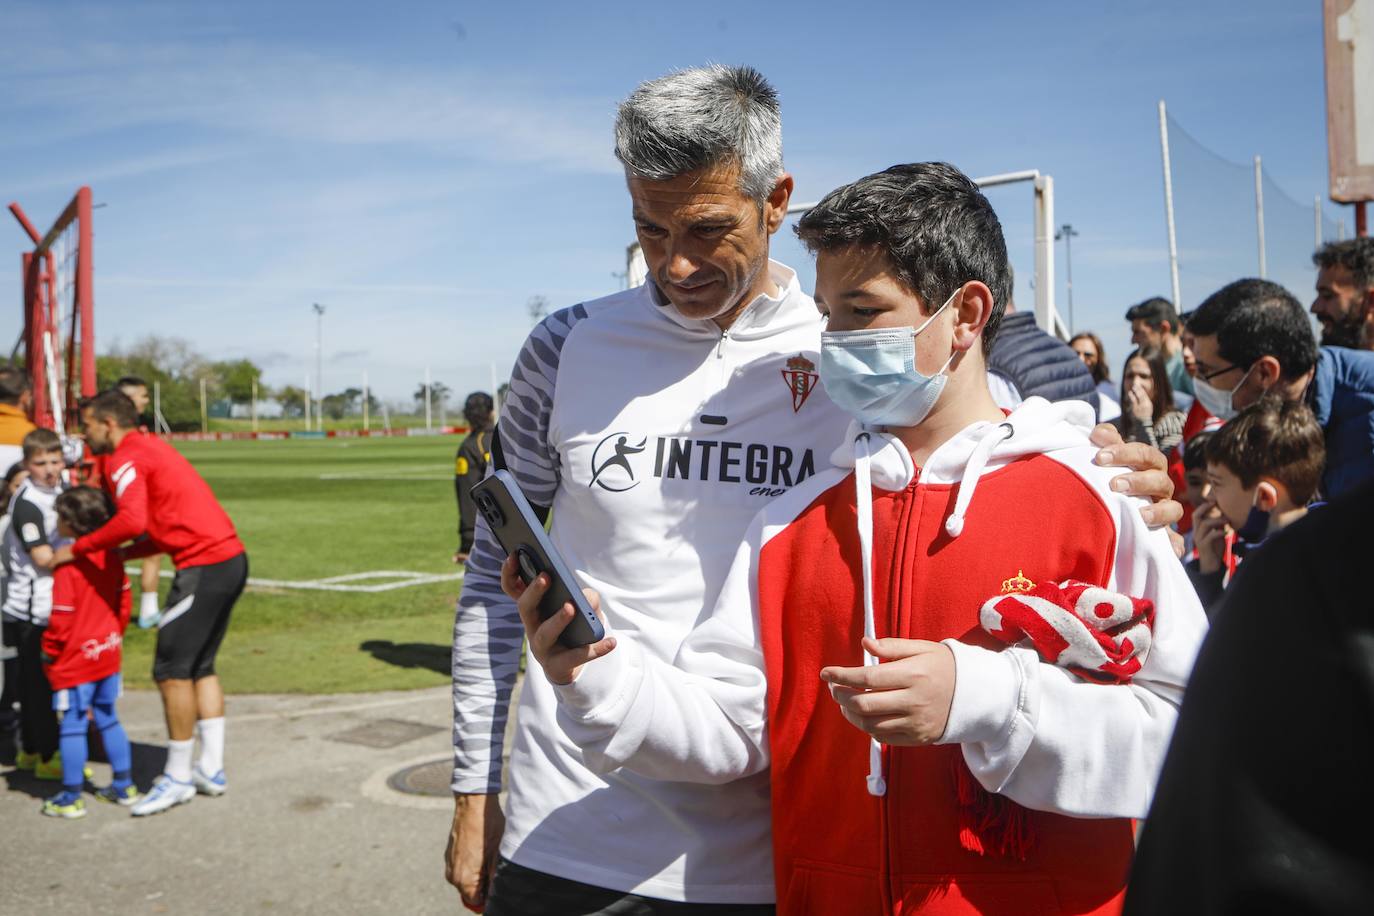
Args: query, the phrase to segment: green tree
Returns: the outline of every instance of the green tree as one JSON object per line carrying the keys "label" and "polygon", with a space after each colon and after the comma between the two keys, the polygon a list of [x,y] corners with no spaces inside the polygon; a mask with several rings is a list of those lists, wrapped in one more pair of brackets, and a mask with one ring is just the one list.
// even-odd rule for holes
{"label": "green tree", "polygon": [[277,399],[282,405],[284,413],[289,416],[303,416],[305,408],[307,394],[303,389],[293,385],[288,385],[281,388],[277,393]]}
{"label": "green tree", "polygon": [[261,370],[246,358],[237,360],[216,362],[210,365],[209,369],[218,379],[220,390],[234,403],[248,403],[253,397],[254,383],[261,380]]}
{"label": "green tree", "polygon": [[[431,395],[431,406],[433,410],[438,411],[442,405],[446,405],[451,394],[451,389],[442,382],[433,382],[430,387]],[[423,412],[426,399],[426,385],[422,382],[417,388],[413,397],[418,409]]]}

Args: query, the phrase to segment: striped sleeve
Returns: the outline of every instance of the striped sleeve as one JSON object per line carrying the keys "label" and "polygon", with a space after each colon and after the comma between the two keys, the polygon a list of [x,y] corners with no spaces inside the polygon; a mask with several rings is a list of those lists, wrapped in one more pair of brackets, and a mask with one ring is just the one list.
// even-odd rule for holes
{"label": "striped sleeve", "polygon": [[[494,793],[500,791],[504,738],[511,696],[518,668],[524,633],[515,605],[500,589],[500,570],[504,554],[479,514],[462,590],[456,609],[452,651],[454,772],[451,787],[455,793]],[[518,356],[498,425],[506,465],[531,503],[550,507],[559,483],[559,454],[547,436],[561,350],[573,326],[588,315],[585,306],[578,305],[549,316],[532,331]]]}

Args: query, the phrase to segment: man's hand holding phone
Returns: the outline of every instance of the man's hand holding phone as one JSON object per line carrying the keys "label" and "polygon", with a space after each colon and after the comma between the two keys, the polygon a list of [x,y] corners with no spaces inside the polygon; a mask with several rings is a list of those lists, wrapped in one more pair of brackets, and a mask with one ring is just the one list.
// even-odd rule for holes
{"label": "man's hand holding phone", "polygon": [[[549,574],[541,572],[528,587],[520,577],[516,558],[508,557],[501,567],[502,590],[515,601],[526,632],[530,653],[543,669],[549,681],[560,686],[574,682],[583,665],[609,653],[616,645],[615,636],[608,636],[597,642],[575,648],[568,648],[558,641],[560,635],[577,614],[571,603],[566,603],[557,613],[545,620],[540,617],[539,604],[550,586]],[[583,588],[583,593],[594,611],[604,624],[597,591]]]}

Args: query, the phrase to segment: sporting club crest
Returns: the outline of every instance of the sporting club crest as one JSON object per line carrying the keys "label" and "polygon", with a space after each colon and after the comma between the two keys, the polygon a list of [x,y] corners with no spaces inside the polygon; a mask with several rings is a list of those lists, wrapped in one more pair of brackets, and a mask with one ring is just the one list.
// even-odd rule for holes
{"label": "sporting club crest", "polygon": [[782,371],[782,375],[790,390],[794,414],[800,410],[819,380],[819,376],[815,370],[815,363],[799,354],[787,360],[786,366]]}

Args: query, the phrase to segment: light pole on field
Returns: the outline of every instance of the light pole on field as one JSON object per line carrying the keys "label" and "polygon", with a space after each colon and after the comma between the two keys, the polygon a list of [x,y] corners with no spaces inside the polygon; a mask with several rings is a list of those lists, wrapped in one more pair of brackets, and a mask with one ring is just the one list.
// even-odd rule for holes
{"label": "light pole on field", "polygon": [[1071,239],[1079,234],[1073,228],[1071,224],[1065,222],[1055,234],[1055,240],[1064,239],[1066,246],[1066,278],[1067,300],[1069,315],[1068,327],[1071,336],[1074,329],[1073,296],[1071,253]]}
{"label": "light pole on field", "polygon": [[317,329],[315,347],[316,364],[315,383],[316,388],[315,399],[317,409],[316,414],[316,423],[319,430],[323,432],[323,419],[322,402],[323,394],[322,371],[322,324],[326,306],[319,303],[313,303],[312,307],[317,317]]}

